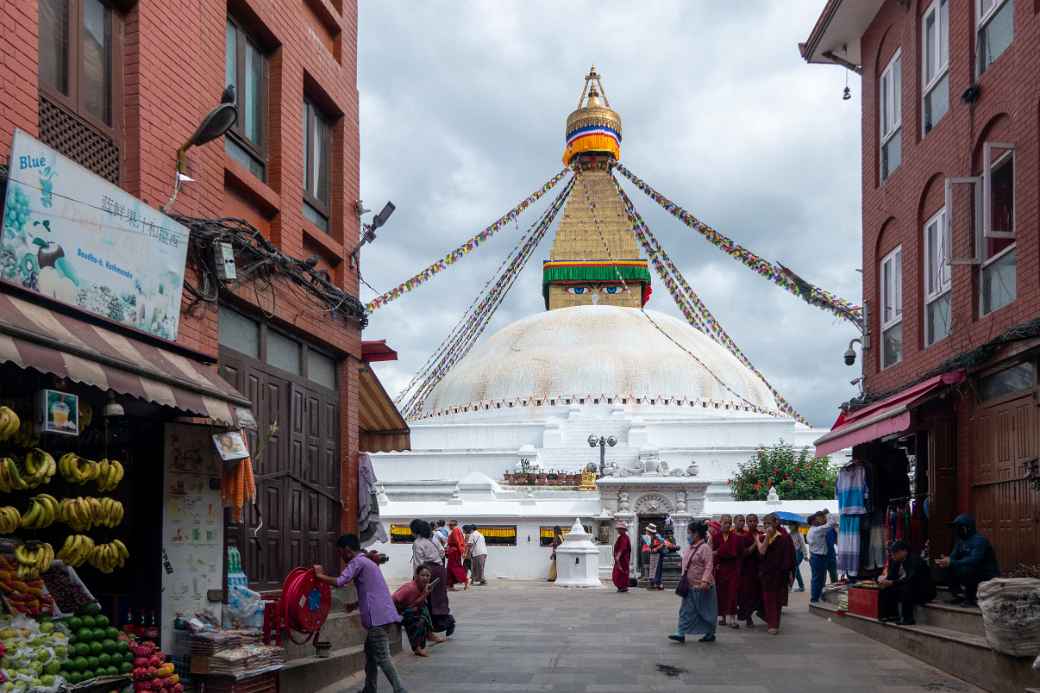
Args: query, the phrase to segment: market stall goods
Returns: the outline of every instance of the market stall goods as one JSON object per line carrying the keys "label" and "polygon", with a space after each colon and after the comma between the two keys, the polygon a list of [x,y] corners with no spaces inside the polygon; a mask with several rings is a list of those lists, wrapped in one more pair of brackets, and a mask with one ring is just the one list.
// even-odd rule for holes
{"label": "market stall goods", "polygon": [[79,456],[72,452],[67,452],[60,457],[58,464],[58,469],[63,479],[70,483],[83,485],[98,478],[101,470],[99,463]]}
{"label": "market stall goods", "polygon": [[72,614],[81,613],[84,609],[91,608],[95,600],[73,569],[57,560],[42,576],[42,582],[46,589],[45,595],[49,597],[57,611],[64,614]]}
{"label": "market stall goods", "polygon": [[133,667],[133,655],[131,647],[119,630],[111,626],[108,618],[100,613],[96,604],[90,604],[79,611],[77,615],[66,620],[63,625],[71,632],[68,658],[62,666],[62,674],[72,685],[101,677],[112,677],[129,674]]}
{"label": "market stall goods", "polygon": [[0,406],[0,442],[5,442],[14,437],[19,431],[21,427],[21,423],[20,418],[14,410],[7,406]]}
{"label": "market stall goods", "polygon": [[34,617],[51,613],[54,602],[42,579],[38,578],[22,579],[17,574],[17,564],[13,557],[5,555],[0,555],[0,591],[10,611]]}
{"label": "market stall goods", "polygon": [[164,653],[152,642],[144,642],[139,644],[132,645],[133,661],[132,675],[135,691],[169,691],[173,693],[180,693],[184,690],[179,677],[174,671],[174,664],[167,661]]}
{"label": "market stall goods", "polygon": [[125,512],[123,503],[110,498],[78,497],[76,498],[65,498],[60,501],[60,519],[71,528],[78,532],[90,531],[94,526],[115,527],[122,523]]}
{"label": "market stall goods", "polygon": [[92,555],[95,547],[95,542],[91,537],[81,534],[74,534],[67,537],[64,544],[57,554],[57,558],[74,567],[78,568],[88,561]]}
{"label": "market stall goods", "polygon": [[23,477],[28,487],[33,488],[49,483],[56,472],[56,464],[54,458],[47,452],[39,448],[32,448],[25,456],[25,473]]}
{"label": "market stall goods", "polygon": [[30,498],[30,509],[20,516],[20,528],[38,530],[51,526],[54,522],[60,518],[60,508],[58,500],[49,494],[39,494]]}
{"label": "market stall goods", "polygon": [[0,642],[3,646],[3,656],[0,660],[0,670],[5,680],[3,691],[27,692],[57,691],[65,679],[61,676],[62,662],[68,658],[69,639],[66,633],[50,621],[37,621],[22,615],[0,617]]}
{"label": "market stall goods", "polygon": [[102,459],[98,464],[97,486],[99,491],[104,492],[115,490],[124,477],[125,471],[123,465],[119,461],[115,460]]}
{"label": "market stall goods", "polygon": [[112,573],[115,569],[124,567],[126,560],[129,556],[128,550],[121,540],[116,539],[109,543],[96,545],[92,551],[89,560],[90,564],[103,573]]}
{"label": "market stall goods", "polygon": [[22,544],[16,547],[14,553],[18,563],[17,574],[20,579],[33,578],[39,578],[42,573],[48,569],[54,559],[54,549],[48,542],[34,542],[34,545]]}
{"label": "market stall goods", "polygon": [[16,461],[11,457],[0,458],[0,492],[9,493],[14,491],[25,490],[29,488],[28,484],[21,474]]}
{"label": "market stall goods", "polygon": [[12,534],[21,526],[21,515],[17,508],[10,506],[2,506],[0,509],[0,534]]}

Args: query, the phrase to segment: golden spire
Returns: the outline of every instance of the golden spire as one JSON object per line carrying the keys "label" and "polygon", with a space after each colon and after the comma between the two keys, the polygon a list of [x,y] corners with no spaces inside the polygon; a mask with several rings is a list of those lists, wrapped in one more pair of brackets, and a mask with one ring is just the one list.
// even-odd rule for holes
{"label": "golden spire", "polygon": [[646,260],[641,258],[632,227],[609,170],[610,165],[620,155],[621,119],[610,107],[599,75],[593,66],[585,79],[577,109],[568,117],[566,131],[568,144],[563,159],[575,172],[575,186],[566,203],[548,259],[543,265],[543,292],[546,308],[553,309],[592,304],[637,308],[645,304],[650,295],[650,278]]}
{"label": "golden spire", "polygon": [[616,160],[620,158],[620,144],[622,137],[622,125],[620,116],[611,108],[600,77],[593,65],[586,77],[578,103],[578,108],[568,116],[565,131],[566,148],[563,157],[564,163],[568,165],[575,156],[585,152],[609,153]]}

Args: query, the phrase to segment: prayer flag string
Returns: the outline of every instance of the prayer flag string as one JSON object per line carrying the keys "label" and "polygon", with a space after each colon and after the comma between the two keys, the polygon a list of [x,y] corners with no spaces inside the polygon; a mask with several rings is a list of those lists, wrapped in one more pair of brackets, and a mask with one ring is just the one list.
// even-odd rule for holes
{"label": "prayer flag string", "polygon": [[751,362],[725,330],[692,288],[651,231],[617,180],[612,177],[632,226],[632,230],[679,309],[690,324],[699,329],[725,348],[758,377],[774,396],[781,411],[802,423],[809,424]]}
{"label": "prayer flag string", "polygon": [[426,282],[475,249],[494,235],[557,185],[571,169],[565,168],[499,219],[423,270],[392,289],[366,303],[366,310],[370,313],[411,291],[416,287]]}
{"label": "prayer flag string", "polygon": [[702,235],[711,243],[752,270],[810,304],[829,311],[862,329],[862,308],[810,283],[805,281],[783,266],[769,262],[722,234],[658,192],[648,184],[627,169],[624,165],[617,163],[615,168],[658,204],[689,227]]}
{"label": "prayer flag string", "polygon": [[573,176],[534,225],[526,233],[521,244],[514,249],[498,271],[493,286],[490,280],[467,312],[453,328],[424,367],[401,393],[395,401],[405,403],[401,409],[407,421],[422,418],[425,402],[436,386],[458,361],[465,357],[490,323],[492,317],[562,208],[574,185]]}

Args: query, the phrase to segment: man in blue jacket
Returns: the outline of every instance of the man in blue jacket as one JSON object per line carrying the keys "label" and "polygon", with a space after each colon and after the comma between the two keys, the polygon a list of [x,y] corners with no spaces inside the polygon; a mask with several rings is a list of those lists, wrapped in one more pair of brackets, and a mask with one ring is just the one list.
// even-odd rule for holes
{"label": "man in blue jacket", "polygon": [[977,589],[980,583],[999,576],[999,568],[994,550],[988,539],[977,532],[974,518],[967,514],[961,514],[951,524],[954,528],[956,539],[953,550],[949,557],[941,557],[935,561],[937,566],[950,569],[950,591],[955,595],[951,603],[975,606]]}

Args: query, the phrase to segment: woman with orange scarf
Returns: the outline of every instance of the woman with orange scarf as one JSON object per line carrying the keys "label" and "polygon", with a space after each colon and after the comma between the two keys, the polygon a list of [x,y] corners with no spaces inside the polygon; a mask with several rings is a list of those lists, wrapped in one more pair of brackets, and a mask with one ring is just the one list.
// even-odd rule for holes
{"label": "woman with orange scarf", "polygon": [[463,564],[466,548],[466,542],[462,531],[456,520],[450,520],[449,525],[450,530],[445,553],[448,576],[448,590],[455,591],[454,585],[458,583],[464,583],[464,589],[468,589],[469,583],[468,574]]}

